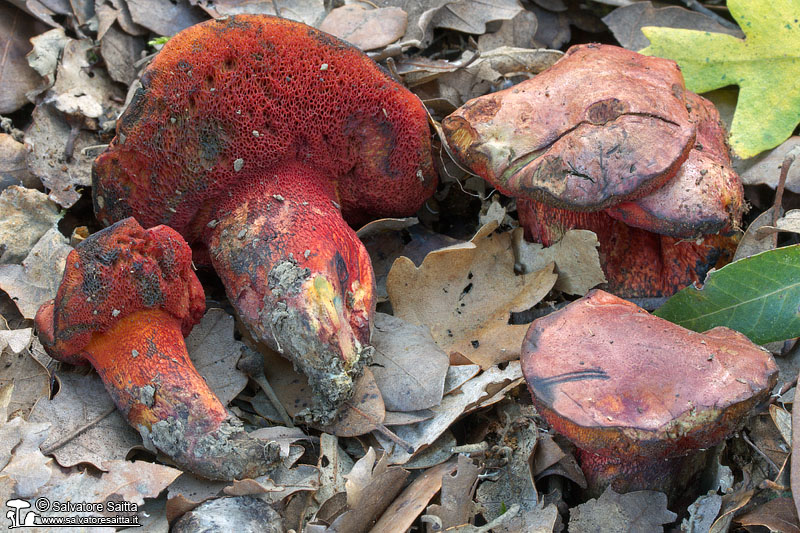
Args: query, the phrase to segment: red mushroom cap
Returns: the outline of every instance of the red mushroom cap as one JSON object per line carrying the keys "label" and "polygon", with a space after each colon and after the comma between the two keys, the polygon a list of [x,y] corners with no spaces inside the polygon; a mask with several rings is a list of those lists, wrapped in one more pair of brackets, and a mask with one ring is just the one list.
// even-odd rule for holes
{"label": "red mushroom cap", "polygon": [[204,291],[191,266],[191,249],[177,232],[164,225],[145,230],[132,218],[128,218],[87,238],[67,256],[65,271],[55,299],[41,308],[36,317],[36,324],[40,334],[40,339],[50,355],[59,360],[76,364],[83,363],[81,352],[91,341],[94,335],[105,332],[123,318],[140,310],[163,310],[179,322],[185,336],[202,317],[205,309]]}
{"label": "red mushroom cap", "polygon": [[572,47],[555,65],[533,78],[508,89],[472,99],[441,122],[454,157],[507,195],[534,199],[561,207],[580,210],[598,210],[626,199],[642,197],[662,185],[675,174],[693,146],[696,129],[687,112],[683,78],[677,65],[669,60],[645,56],[614,46],[590,44]]}
{"label": "red mushroom cap", "polygon": [[308,166],[333,184],[335,199],[347,220],[355,224],[376,216],[404,216],[416,211],[434,190],[436,179],[431,160],[427,115],[418,98],[393,80],[362,52],[342,40],[297,22],[263,15],[238,15],[194,25],[171,38],[142,75],[140,88],[117,124],[117,135],[106,152],[99,156],[93,166],[93,193],[96,216],[105,224],[133,215],[146,227],[167,223],[192,242],[198,240],[214,216],[215,207],[236,184],[271,179],[270,170],[295,162]]}
{"label": "red mushroom cap", "polygon": [[626,461],[651,461],[684,455],[717,444],[738,428],[756,404],[766,399],[777,380],[777,365],[769,352],[755,345],[740,333],[720,326],[702,334],[693,332],[650,314],[629,302],[598,289],[560,310],[533,322],[522,344],[522,369],[538,410],[555,430],[569,438],[581,449],[603,457],[612,457]]}
{"label": "red mushroom cap", "polygon": [[711,102],[702,97],[687,91],[686,96],[690,109],[690,116],[697,125],[697,135],[694,147],[674,178],[650,195],[631,202],[624,202],[606,209],[609,215],[630,225],[657,233],[682,238],[728,231],[735,229],[745,209],[744,195],[741,180],[732,167],[728,147],[725,141],[726,133],[717,110]]}

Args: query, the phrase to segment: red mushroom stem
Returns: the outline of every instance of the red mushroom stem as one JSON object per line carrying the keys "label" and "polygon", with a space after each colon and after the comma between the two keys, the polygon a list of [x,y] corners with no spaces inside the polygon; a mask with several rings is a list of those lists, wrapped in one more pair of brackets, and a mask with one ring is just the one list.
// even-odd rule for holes
{"label": "red mushroom stem", "polygon": [[305,413],[307,419],[319,419],[334,411],[349,395],[353,379],[371,359],[370,328],[374,306],[374,280],[368,253],[352,229],[343,219],[336,205],[334,187],[311,169],[296,164],[270,172],[270,179],[242,182],[233,189],[230,200],[221,204],[205,238],[213,264],[227,290],[229,299],[254,337],[263,340],[272,348],[290,356],[297,367],[307,376],[314,390],[324,391],[319,400],[325,400]]}

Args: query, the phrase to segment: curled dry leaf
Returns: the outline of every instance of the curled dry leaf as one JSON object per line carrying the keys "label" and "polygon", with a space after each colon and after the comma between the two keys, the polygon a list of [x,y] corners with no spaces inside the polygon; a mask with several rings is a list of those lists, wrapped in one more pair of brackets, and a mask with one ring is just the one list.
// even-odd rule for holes
{"label": "curled dry leaf", "polygon": [[396,7],[389,7],[374,9],[370,9],[359,4],[349,4],[331,10],[319,26],[319,29],[349,42],[364,51],[382,48],[396,41],[405,34],[408,20],[406,12]]}
{"label": "curled dry leaf", "polygon": [[24,317],[32,319],[41,305],[55,296],[64,270],[66,258],[72,248],[66,244],[67,240],[54,226],[43,235],[20,265],[12,264],[0,265],[0,289],[4,290],[14,301]]}
{"label": "curled dry leaf", "polygon": [[682,521],[682,531],[689,533],[700,533],[709,531],[721,508],[722,502],[722,498],[718,493],[711,492],[711,493],[701,496],[688,507],[689,516]]}
{"label": "curled dry leaf", "polygon": [[98,125],[106,121],[115,120],[119,110],[113,100],[121,100],[124,95],[119,87],[115,85],[105,70],[98,68],[89,61],[95,46],[91,39],[75,40],[69,39],[64,47],[57,71],[55,83],[46,96],[48,102],[63,114],[98,120]]}
{"label": "curled dry leaf", "polygon": [[[756,230],[756,235],[763,238],[778,232],[785,232],[800,233],[800,210],[794,209],[787,212],[775,222],[775,226],[765,225]],[[768,212],[772,213],[772,207]]]}
{"label": "curled dry leaf", "polygon": [[800,533],[800,529],[797,510],[795,508],[792,499],[787,497],[780,497],[768,501],[743,515],[735,517],[735,521],[744,526],[762,526],[767,528],[771,531],[780,531],[784,533]]}
{"label": "curled dry leaf", "polygon": [[169,485],[167,493],[166,513],[169,520],[173,521],[178,517],[193,509],[203,502],[220,495],[228,483],[223,481],[214,481],[201,478],[187,473],[183,473]]}
{"label": "curled dry leaf", "polygon": [[40,238],[58,223],[62,216],[57,205],[48,199],[47,195],[39,191],[15,185],[11,185],[0,193],[0,249],[0,264],[19,263],[23,261]]}
{"label": "curled dry leaf", "polygon": [[133,448],[141,445],[141,436],[133,429],[116,409],[102,382],[96,374],[84,375],[72,373],[58,373],[59,393],[51,400],[42,397],[35,405],[30,416],[31,422],[51,423],[52,427],[48,437],[42,444],[42,449],[49,455],[53,455],[61,466],[68,467],[83,463],[89,463],[102,470],[104,461],[115,460],[124,460]]}
{"label": "curled dry leaf", "polygon": [[493,21],[511,19],[524,9],[516,0],[499,0],[488,4],[479,0],[433,0],[425,2],[419,2],[415,0],[378,0],[372,4],[381,7],[396,6],[402,8],[408,15],[408,25],[401,42],[409,42],[412,47],[425,48],[432,43],[434,29],[439,28],[451,29],[467,33],[480,35],[486,32],[486,23]]}
{"label": "curled dry leaf", "polygon": [[557,278],[552,264],[532,274],[515,275],[511,233],[494,233],[497,226],[494,222],[481,228],[469,243],[430,252],[418,269],[409,258],[401,257],[396,260],[388,276],[387,287],[395,315],[413,324],[428,325],[435,342],[449,354],[456,352],[485,368],[519,357],[519,349],[528,325],[509,325],[510,313],[526,310],[536,304],[550,291]]}
{"label": "curled dry leaf", "polygon": [[432,407],[439,404],[443,395],[444,382],[449,364],[449,357],[434,342],[427,327],[412,325],[399,318],[381,313],[375,313],[372,341],[375,352],[371,369],[387,409],[395,411],[415,411]]}
{"label": "curled dry leaf", "polygon": [[761,228],[768,227],[773,221],[773,209],[775,208],[770,207],[750,223],[740,240],[734,255],[732,261],[736,261],[742,259],[776,248],[777,244],[777,237],[773,232],[771,235],[762,233]]}
{"label": "curled dry leaf", "polygon": [[320,489],[313,494],[312,514],[317,512],[328,500],[338,494],[346,494],[346,475],[353,469],[354,461],[338,446],[338,438],[324,432],[320,437],[320,455],[317,467],[320,472]]}
{"label": "curled dry leaf", "polygon": [[137,71],[135,65],[141,58],[141,54],[146,48],[143,38],[130,35],[115,26],[111,26],[100,41],[100,53],[104,60],[110,77],[115,81],[129,86],[137,77]]}
{"label": "curled dry leaf", "polygon": [[487,52],[505,46],[533,49],[537,47],[534,41],[534,37],[538,26],[538,21],[536,15],[532,11],[525,9],[510,19],[502,22],[499,29],[494,32],[484,34],[478,37],[478,49],[482,52]]}
{"label": "curled dry leaf", "polygon": [[33,328],[22,328],[24,329],[8,330],[0,330],[0,354],[8,348],[12,355],[18,355],[30,346],[33,336]]}
{"label": "curled dry leaf", "polygon": [[377,302],[389,301],[386,286],[386,280],[391,267],[397,257],[404,256],[408,257],[417,265],[421,264],[428,252],[463,242],[448,236],[434,232],[419,224],[418,218],[410,217],[401,219],[393,219],[389,218],[376,220],[367,224],[357,231],[357,235],[363,243],[369,254],[375,276]]}

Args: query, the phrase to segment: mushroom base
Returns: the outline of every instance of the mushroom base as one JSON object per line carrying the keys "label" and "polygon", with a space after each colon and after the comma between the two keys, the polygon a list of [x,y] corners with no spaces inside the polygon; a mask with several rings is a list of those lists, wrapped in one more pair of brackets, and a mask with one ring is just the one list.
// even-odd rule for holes
{"label": "mushroom base", "polygon": [[132,426],[140,432],[147,448],[163,452],[179,466],[197,475],[211,479],[231,480],[263,475],[278,458],[278,451],[272,443],[261,442],[246,433],[238,420],[230,416],[189,359],[179,322],[162,310],[142,310],[120,318],[106,333],[95,335],[84,351],[85,357],[98,372],[114,402]]}
{"label": "mushroom base", "polygon": [[374,311],[374,279],[370,259],[362,243],[344,220],[336,202],[336,187],[310,168],[296,164],[268,172],[269,179],[245,182],[231,192],[230,200],[219,208],[205,238],[213,265],[225,286],[228,297],[251,334],[292,361],[296,369],[307,376],[313,392],[313,405],[296,416],[304,421],[325,425],[332,421],[341,405],[351,397],[354,381],[371,359],[372,349],[369,345],[372,318]]}
{"label": "mushroom base", "polygon": [[577,457],[585,476],[588,485],[586,491],[587,495],[594,498],[599,497],[609,485],[616,493],[624,493],[642,490],[652,490],[664,492],[671,502],[683,497],[687,489],[697,486],[694,482],[705,467],[709,455],[707,450],[684,456],[662,459],[628,457],[624,458],[603,457],[591,452],[578,449]]}
{"label": "mushroom base", "polygon": [[682,240],[632,227],[614,219],[604,212],[582,212],[559,209],[531,200],[519,200],[518,205],[520,224],[524,228],[526,240],[541,243],[548,246],[560,240],[568,229],[587,229],[597,234],[601,265],[608,281],[605,290],[624,298],[644,298],[669,296],[695,282],[701,282],[710,269],[730,260],[735,250],[735,242],[732,238],[719,235],[707,235],[694,240]]}

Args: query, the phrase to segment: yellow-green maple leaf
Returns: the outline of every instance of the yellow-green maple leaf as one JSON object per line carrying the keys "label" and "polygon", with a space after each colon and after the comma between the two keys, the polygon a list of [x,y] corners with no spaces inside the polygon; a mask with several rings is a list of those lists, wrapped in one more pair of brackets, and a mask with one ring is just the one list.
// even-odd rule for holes
{"label": "yellow-green maple leaf", "polygon": [[641,28],[652,44],[640,53],[673,59],[681,66],[688,89],[700,93],[730,85],[738,85],[740,89],[729,140],[732,148],[739,157],[747,158],[778,145],[790,136],[800,120],[800,0],[728,0],[728,7],[733,17],[738,22],[746,37],[742,40],[727,34],[659,27]]}

